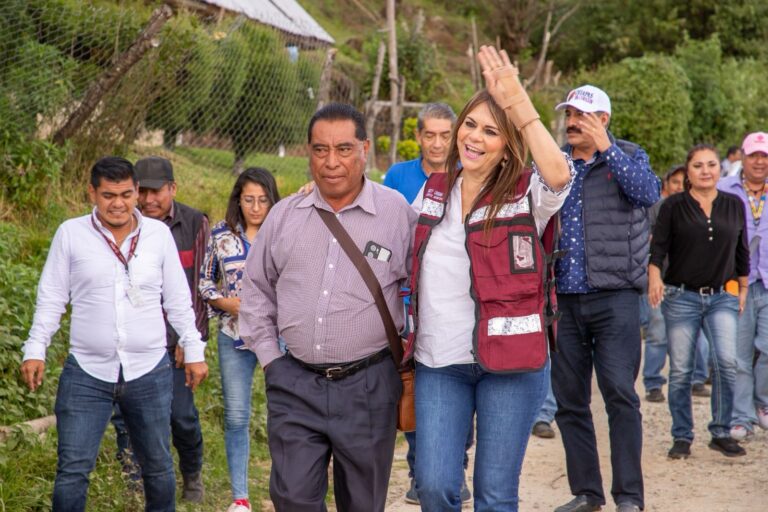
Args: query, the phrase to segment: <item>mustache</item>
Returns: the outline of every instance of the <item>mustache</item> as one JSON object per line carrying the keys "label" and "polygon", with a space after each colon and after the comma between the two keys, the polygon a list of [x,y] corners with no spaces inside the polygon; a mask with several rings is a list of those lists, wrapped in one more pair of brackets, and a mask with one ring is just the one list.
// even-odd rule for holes
{"label": "mustache", "polygon": [[566,128],[566,133],[572,133],[581,134],[582,132],[582,130],[580,128],[573,126]]}

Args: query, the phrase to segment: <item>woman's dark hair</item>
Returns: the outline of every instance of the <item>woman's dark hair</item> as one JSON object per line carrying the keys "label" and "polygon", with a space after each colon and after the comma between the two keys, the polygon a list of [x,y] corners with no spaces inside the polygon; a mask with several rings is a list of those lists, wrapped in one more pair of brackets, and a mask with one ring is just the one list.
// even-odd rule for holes
{"label": "woman's dark hair", "polygon": [[240,207],[240,197],[243,189],[246,183],[253,183],[262,187],[270,201],[270,208],[281,199],[280,197],[275,180],[271,172],[263,168],[248,168],[240,174],[235,183],[229,198],[225,217],[225,221],[227,225],[232,232],[236,232],[238,224],[245,228],[245,220]]}
{"label": "woman's dark hair", "polygon": [[121,182],[130,178],[136,185],[137,179],[133,164],[129,161],[120,157],[110,156],[99,159],[92,167],[90,177],[90,183],[95,190],[100,186],[102,179],[114,182]]}
{"label": "woman's dark hair", "polygon": [[702,143],[694,146],[688,151],[685,162],[686,171],[689,164],[695,154],[699,152],[704,150],[708,150],[714,152],[716,156],[718,161],[720,160],[719,153],[715,146],[710,144]]}

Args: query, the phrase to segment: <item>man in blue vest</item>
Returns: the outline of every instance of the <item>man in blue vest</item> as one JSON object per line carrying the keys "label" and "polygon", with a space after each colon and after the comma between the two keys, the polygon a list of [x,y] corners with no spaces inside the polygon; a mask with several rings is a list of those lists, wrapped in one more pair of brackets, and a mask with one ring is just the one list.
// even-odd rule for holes
{"label": "man in blue vest", "polygon": [[563,149],[572,156],[576,172],[573,187],[561,210],[560,249],[568,251],[556,264],[557,296],[561,318],[558,325],[557,352],[552,355],[552,384],[558,407],[556,418],[565,448],[568,479],[574,499],[554,511],[559,512],[583,512],[600,510],[605,501],[590,404],[593,366],[608,413],[613,477],[611,492],[619,512],[632,512],[644,509],[643,477],[641,468],[642,428],[639,399],[634,388],[641,357],[639,314],[639,295],[647,287],[647,266],[649,250],[649,230],[646,209],[659,200],[660,182],[651,169],[647,153],[637,144],[615,139],[608,129],[611,113],[610,99],[605,92],[590,84],[573,90],[555,109],[565,109],[567,142]]}
{"label": "man in blue vest", "polygon": [[[143,215],[164,222],[171,231],[190,290],[197,328],[205,342],[208,338],[208,318],[205,304],[198,292],[199,271],[204,257],[209,228],[208,219],[202,212],[176,201],[175,197],[177,189],[171,162],[161,157],[147,157],[136,162],[135,169],[139,184],[138,206]],[[172,441],[179,455],[179,466],[183,479],[182,499],[200,504],[204,497],[204,486],[202,478],[203,440],[198,411],[195,406],[193,395],[189,388],[184,386],[184,365],[183,352],[178,344],[179,335],[166,320],[166,333],[168,354],[173,365],[173,391],[171,417]],[[121,419],[120,411],[117,407],[113,419],[117,434],[118,449],[126,467],[126,450],[130,448],[127,432]]]}

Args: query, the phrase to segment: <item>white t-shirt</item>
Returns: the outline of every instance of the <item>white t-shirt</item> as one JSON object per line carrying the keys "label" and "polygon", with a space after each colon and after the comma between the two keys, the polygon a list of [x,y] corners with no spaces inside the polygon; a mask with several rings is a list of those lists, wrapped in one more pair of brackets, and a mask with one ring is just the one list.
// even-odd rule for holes
{"label": "white t-shirt", "polygon": [[[417,361],[429,367],[442,367],[455,364],[467,364],[476,362],[472,352],[472,335],[475,324],[475,305],[470,295],[470,261],[465,247],[466,235],[462,217],[461,188],[462,177],[459,177],[450,194],[443,221],[433,228],[421,265],[419,280],[419,326],[415,355]],[[571,181],[560,191],[556,192],[547,186],[535,167],[529,188],[533,201],[533,214],[540,236],[551,217],[560,209],[571,188],[574,173],[572,162],[568,159],[571,170]],[[412,205],[418,212],[422,209],[423,187]]]}

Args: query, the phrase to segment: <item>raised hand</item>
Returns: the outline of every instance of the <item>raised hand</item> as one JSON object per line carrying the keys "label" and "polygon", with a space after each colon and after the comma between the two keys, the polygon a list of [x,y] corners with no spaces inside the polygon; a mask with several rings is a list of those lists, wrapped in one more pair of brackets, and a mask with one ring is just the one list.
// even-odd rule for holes
{"label": "raised hand", "polygon": [[488,46],[481,46],[477,56],[478,61],[481,67],[488,91],[494,99],[502,108],[506,108],[510,106],[510,100],[515,96],[521,93],[526,94],[519,79],[519,70],[511,62],[505,50],[497,51],[494,47]]}
{"label": "raised hand", "polygon": [[486,84],[486,89],[500,107],[506,111],[508,117],[518,130],[522,131],[522,129],[540,118],[518,77],[519,71],[511,62],[505,50],[498,51],[494,48],[489,46],[482,46],[477,56]]}

